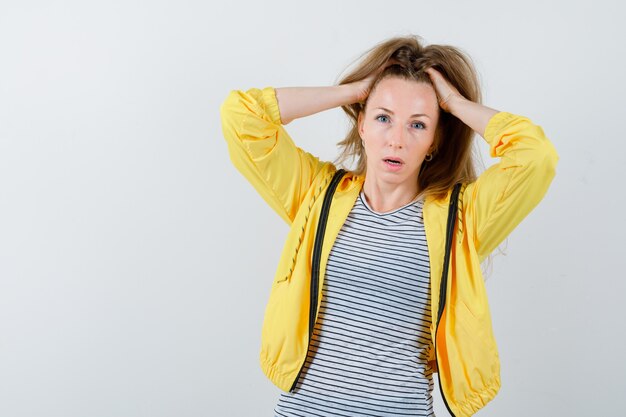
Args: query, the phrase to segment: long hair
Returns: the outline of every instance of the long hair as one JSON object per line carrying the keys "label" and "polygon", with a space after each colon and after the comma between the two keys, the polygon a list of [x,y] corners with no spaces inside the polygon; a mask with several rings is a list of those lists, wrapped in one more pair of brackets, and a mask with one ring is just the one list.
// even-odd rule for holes
{"label": "long hair", "polygon": [[[340,85],[362,80],[385,67],[372,83],[370,89],[371,93],[380,81],[388,77],[397,77],[433,85],[425,70],[430,67],[438,70],[467,100],[482,103],[480,88],[475,68],[470,58],[461,50],[455,47],[446,45],[423,45],[418,36],[394,37],[377,45],[362,55],[356,66],[339,81]],[[423,162],[418,177],[418,187],[424,195],[433,195],[441,198],[458,182],[468,183],[476,180],[476,174],[472,149],[473,130],[451,114],[441,110],[433,144],[432,160]],[[366,174],[366,156],[358,130],[358,118],[360,113],[365,111],[367,100],[342,107],[349,118],[351,127],[345,138],[338,144],[341,153],[335,162],[339,165],[352,158],[356,163],[356,167],[350,171],[361,176]]]}

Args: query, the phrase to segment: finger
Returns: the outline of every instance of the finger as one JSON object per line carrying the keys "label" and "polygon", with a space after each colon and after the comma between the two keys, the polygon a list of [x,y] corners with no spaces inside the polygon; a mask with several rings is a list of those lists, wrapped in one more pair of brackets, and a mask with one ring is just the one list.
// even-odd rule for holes
{"label": "finger", "polygon": [[431,79],[436,91],[442,94],[450,89],[448,82],[444,78],[439,72],[431,68],[426,70]]}
{"label": "finger", "polygon": [[430,67],[425,70],[431,78],[443,78],[442,74],[438,71],[435,69],[431,67]]}
{"label": "finger", "polygon": [[436,91],[438,94],[442,94],[445,90],[449,90],[449,86],[448,85],[439,72],[429,67],[426,71],[430,77],[432,81]]}

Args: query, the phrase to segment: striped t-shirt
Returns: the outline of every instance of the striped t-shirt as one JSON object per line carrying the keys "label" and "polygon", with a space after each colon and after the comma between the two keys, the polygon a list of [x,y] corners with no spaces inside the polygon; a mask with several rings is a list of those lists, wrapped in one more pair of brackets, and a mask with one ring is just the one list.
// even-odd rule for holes
{"label": "striped t-shirt", "polygon": [[370,209],[362,190],[330,252],[322,292],[321,304],[305,364],[294,393],[281,392],[274,411],[275,416],[287,417],[336,416],[434,416],[432,402],[432,370],[428,364],[428,355],[431,344],[430,328],[430,275],[428,254],[422,214],[423,198],[390,212],[378,213]]}

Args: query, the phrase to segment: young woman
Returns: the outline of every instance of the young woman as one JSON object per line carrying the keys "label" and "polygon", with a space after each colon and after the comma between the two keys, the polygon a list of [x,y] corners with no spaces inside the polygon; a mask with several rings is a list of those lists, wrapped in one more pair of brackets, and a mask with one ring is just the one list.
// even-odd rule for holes
{"label": "young woman", "polygon": [[[418,37],[392,38],[372,48],[337,86],[313,88],[267,88],[231,92],[221,107],[223,130],[232,162],[270,205],[291,226],[265,311],[260,356],[261,367],[269,379],[282,390],[274,412],[276,416],[432,416],[432,372],[438,372],[442,397],[451,415],[471,416],[495,396],[500,386],[499,363],[480,264],[541,200],[554,176],[558,155],[540,127],[524,117],[480,105],[480,90],[471,60],[459,49],[444,45],[423,45]],[[353,124],[343,142],[339,163],[323,161],[296,146],[282,126],[293,120],[341,105]],[[499,162],[476,177],[471,152],[473,133],[481,135]],[[354,157],[355,169],[338,171],[337,164]]]}

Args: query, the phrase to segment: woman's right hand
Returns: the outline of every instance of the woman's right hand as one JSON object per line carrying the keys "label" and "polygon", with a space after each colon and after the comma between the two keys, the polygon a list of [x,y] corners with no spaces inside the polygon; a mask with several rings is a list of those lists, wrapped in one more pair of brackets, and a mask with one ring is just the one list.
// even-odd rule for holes
{"label": "woman's right hand", "polygon": [[378,76],[389,66],[397,63],[398,62],[390,58],[386,63],[366,78],[362,80],[351,83],[355,85],[357,101],[355,102],[365,102],[371,91],[372,85]]}
{"label": "woman's right hand", "polygon": [[373,73],[365,79],[351,83],[354,85],[356,102],[362,103],[366,101],[367,97],[368,97],[373,83],[378,75],[378,73]]}

